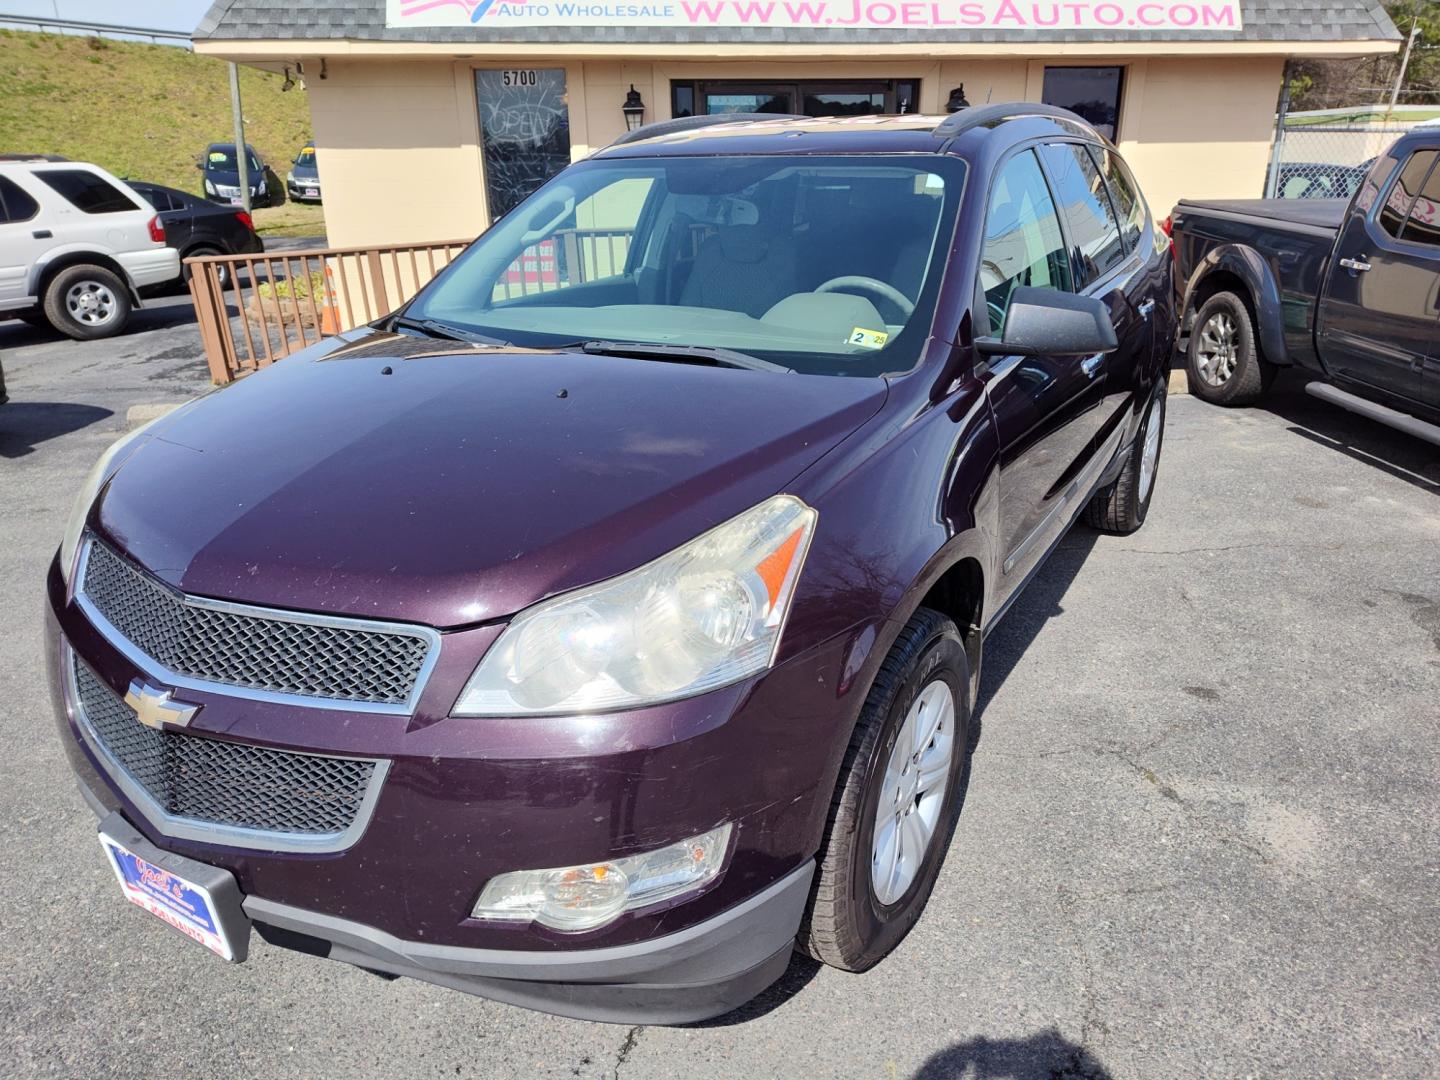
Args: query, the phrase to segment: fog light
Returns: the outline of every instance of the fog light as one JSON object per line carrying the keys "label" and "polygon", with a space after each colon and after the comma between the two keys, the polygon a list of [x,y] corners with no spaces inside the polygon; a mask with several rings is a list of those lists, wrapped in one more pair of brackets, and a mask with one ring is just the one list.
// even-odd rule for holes
{"label": "fog light", "polygon": [[697,890],[714,879],[722,868],[732,829],[728,823],[696,837],[643,854],[584,865],[500,874],[487,883],[474,907],[472,918],[532,921],[563,931],[585,931],[606,924],[625,911],[638,909]]}

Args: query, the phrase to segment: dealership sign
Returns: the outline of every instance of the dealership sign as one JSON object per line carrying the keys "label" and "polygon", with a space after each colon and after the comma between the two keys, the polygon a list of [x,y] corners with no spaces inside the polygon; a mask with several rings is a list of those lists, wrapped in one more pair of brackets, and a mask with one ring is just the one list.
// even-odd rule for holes
{"label": "dealership sign", "polygon": [[1003,31],[1016,30],[1061,33],[1075,31],[1134,32],[1239,31],[1242,26],[1239,0],[1114,0],[1063,2],[1023,0],[387,0],[387,26],[392,28],[469,26],[520,28],[540,26],[731,27]]}

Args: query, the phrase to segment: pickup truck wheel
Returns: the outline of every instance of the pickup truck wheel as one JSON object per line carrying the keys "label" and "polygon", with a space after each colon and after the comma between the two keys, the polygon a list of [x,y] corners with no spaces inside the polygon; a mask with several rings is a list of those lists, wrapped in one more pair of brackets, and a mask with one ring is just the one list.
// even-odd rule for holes
{"label": "pickup truck wheel", "polygon": [[44,300],[45,315],[55,329],[74,339],[83,340],[102,338],[119,332],[127,322],[131,311],[131,300],[128,286],[114,272],[99,266],[82,264],[65,268],[57,274],[46,289]]}
{"label": "pickup truck wheel", "polygon": [[1084,517],[1087,524],[1102,531],[1124,535],[1138,530],[1145,520],[1153,493],[1163,439],[1163,432],[1167,401],[1168,380],[1163,380],[1151,400],[1141,427],[1137,432],[1125,465],[1115,483],[1096,494],[1086,506]]}
{"label": "pickup truck wheel", "polygon": [[1190,392],[1205,401],[1221,405],[1247,405],[1256,402],[1274,379],[1274,367],[1261,358],[1249,309],[1240,297],[1230,292],[1219,292],[1208,298],[1197,313],[1187,352],[1187,379]]}
{"label": "pickup truck wheel", "polygon": [[970,748],[970,666],[959,632],[950,618],[923,607],[909,621],[885,659],[866,700],[842,765],[809,909],[799,935],[800,947],[827,965],[854,972],[868,970],[893,950],[919,919],[939,874],[962,803]]}

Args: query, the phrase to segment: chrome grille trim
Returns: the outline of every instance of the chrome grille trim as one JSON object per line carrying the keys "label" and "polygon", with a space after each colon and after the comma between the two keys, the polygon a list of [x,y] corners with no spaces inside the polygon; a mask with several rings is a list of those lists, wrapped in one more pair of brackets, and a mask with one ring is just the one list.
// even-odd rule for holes
{"label": "chrome grille trim", "polygon": [[[353,845],[367,828],[391,763],[387,760],[274,749],[253,744],[228,742],[205,735],[153,730],[140,724],[127,704],[82,662],[69,644],[62,644],[63,685],[68,709],[83,740],[103,773],[159,832],[170,838],[248,849],[321,854],[341,851]],[[304,831],[258,828],[172,813],[157,799],[149,786],[157,783],[155,753],[163,753],[161,739],[183,740],[201,751],[201,766],[219,761],[227,754],[237,757],[318,760],[335,766],[368,766],[358,801],[351,799],[355,806],[344,828],[327,831]],[[124,719],[117,715],[101,721],[91,716],[79,683],[82,678],[93,681],[104,696],[100,707],[124,710],[135,730],[122,727]],[[149,785],[123,763],[96,724],[103,724],[113,737],[143,740],[147,743],[128,755],[132,764],[148,775]],[[258,778],[258,770],[250,769],[252,782]],[[274,799],[275,785],[265,794]],[[333,819],[333,807],[326,810]]]}
{"label": "chrome grille trim", "polygon": [[[161,582],[94,537],[87,534],[76,567],[74,600],[105,638],[146,674],[171,686],[255,700],[317,708],[398,715],[411,715],[439,657],[441,636],[431,627],[288,611],[192,596]],[[232,662],[236,674],[251,674],[249,681],[234,681],[176,668],[185,661],[182,652],[196,648],[195,632],[235,644],[237,637],[287,634],[291,639],[329,636],[337,642],[360,642],[363,649],[375,649],[373,638],[399,639],[411,656],[402,673],[406,691],[346,690],[347,679],[328,667],[343,655],[328,656],[323,648],[295,660],[295,674],[310,679],[318,693],[295,688],[301,678],[279,688],[262,685],[255,676],[257,663],[241,657]],[[92,557],[107,574],[127,576],[126,586],[146,594],[154,609],[139,617],[150,620],[151,644],[169,645],[173,655],[165,660],[154,655],[139,641],[110,618],[89,591]],[[354,676],[373,685],[377,675],[362,665]],[[171,621],[157,629],[155,622]]]}

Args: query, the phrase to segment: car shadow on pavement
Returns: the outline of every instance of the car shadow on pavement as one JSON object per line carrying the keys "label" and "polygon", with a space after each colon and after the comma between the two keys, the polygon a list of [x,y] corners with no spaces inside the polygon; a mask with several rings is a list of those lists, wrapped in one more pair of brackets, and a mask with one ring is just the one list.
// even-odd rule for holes
{"label": "car shadow on pavement", "polygon": [[1316,444],[1329,448],[1430,492],[1440,492],[1440,448],[1306,394],[1303,388],[1307,379],[1292,372],[1282,372],[1259,406],[1290,423],[1289,431]]}
{"label": "car shadow on pavement", "polygon": [[991,1039],[982,1036],[956,1044],[931,1056],[914,1076],[914,1080],[952,1080],[963,1077],[967,1080],[1111,1080],[1112,1074],[1081,1045],[1067,1039],[1054,1027],[1022,1039]]}
{"label": "car shadow on pavement", "polygon": [[50,439],[76,431],[114,415],[113,411],[100,407],[73,403],[16,401],[12,399],[10,403],[0,408],[0,458],[6,459],[23,457],[33,452],[36,445]]}
{"label": "car shadow on pavement", "polygon": [[725,1027],[746,1023],[765,1015],[789,1001],[817,976],[823,965],[809,956],[797,952],[792,955],[787,971],[773,984],[754,998],[728,1013],[709,1019],[681,1026],[685,1028],[703,1029]]}
{"label": "car shadow on pavement", "polygon": [[[149,299],[145,306],[134,311],[127,326],[110,340],[121,341],[130,335],[196,323],[196,315],[193,303],[187,293],[180,296]],[[29,346],[69,341],[66,336],[47,324],[34,325],[18,319],[0,320],[0,349],[19,349]]]}
{"label": "car shadow on pavement", "polygon": [[1084,565],[1100,534],[1084,524],[1076,524],[1061,541],[986,639],[981,662],[981,679],[975,714],[978,726],[986,704],[999,689],[1048,621],[1063,613],[1063,598]]}

